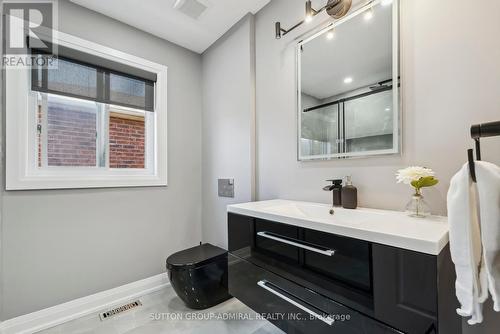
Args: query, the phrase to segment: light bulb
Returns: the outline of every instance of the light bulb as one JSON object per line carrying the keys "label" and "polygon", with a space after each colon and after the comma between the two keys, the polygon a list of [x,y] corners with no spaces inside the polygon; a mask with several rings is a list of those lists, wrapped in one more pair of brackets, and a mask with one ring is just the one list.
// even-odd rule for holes
{"label": "light bulb", "polygon": [[349,84],[353,82],[353,78],[351,77],[347,77],[344,79],[344,83],[347,84]]}
{"label": "light bulb", "polygon": [[381,3],[381,5],[385,6],[389,5],[393,3],[393,0],[382,0]]}
{"label": "light bulb", "polygon": [[334,37],[334,32],[332,28],[331,31],[330,29],[326,35],[326,37],[328,40],[332,40]]}
{"label": "light bulb", "polygon": [[311,22],[313,17],[315,14],[315,12],[313,8],[312,9],[312,4],[311,0],[307,0],[305,6],[305,22],[307,23]]}
{"label": "light bulb", "polygon": [[374,15],[373,13],[373,9],[371,7],[370,9],[366,11],[364,15],[364,19],[367,21],[372,19]]}

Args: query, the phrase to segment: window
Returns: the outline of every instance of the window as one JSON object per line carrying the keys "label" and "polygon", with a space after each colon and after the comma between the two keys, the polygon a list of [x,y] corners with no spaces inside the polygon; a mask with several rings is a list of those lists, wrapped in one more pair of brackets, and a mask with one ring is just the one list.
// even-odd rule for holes
{"label": "window", "polygon": [[110,168],[145,168],[146,147],[145,146],[145,112],[129,110],[128,111],[117,108],[112,108],[109,117],[109,128],[108,132],[109,138],[109,164]]}
{"label": "window", "polygon": [[[100,187],[151,186],[166,186],[166,67],[59,32],[58,55],[51,63],[46,60],[52,57],[33,48],[31,52],[38,61],[29,69],[15,69],[6,74],[7,134],[7,180],[6,185],[8,190],[25,189],[77,188]],[[51,64],[43,68],[36,64]]]}
{"label": "window", "polygon": [[97,143],[102,135],[98,130],[98,118],[101,118],[99,110],[102,109],[95,103],[83,100],[65,98],[57,95],[47,94],[38,94],[37,132],[38,142],[38,168],[53,167],[102,167],[101,161],[97,158],[101,156],[100,147]]}
{"label": "window", "polygon": [[151,134],[154,130],[152,126],[146,131],[146,118],[154,117],[145,110],[127,108],[63,96],[55,94],[39,93],[37,97],[37,164],[39,168],[50,167],[96,167],[145,169],[147,165],[146,159],[147,139],[146,133]]}

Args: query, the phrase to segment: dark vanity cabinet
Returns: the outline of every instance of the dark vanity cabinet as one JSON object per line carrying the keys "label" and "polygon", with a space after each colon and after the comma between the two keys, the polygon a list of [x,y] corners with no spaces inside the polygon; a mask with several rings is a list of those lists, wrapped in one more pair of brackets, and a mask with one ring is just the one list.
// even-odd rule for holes
{"label": "dark vanity cabinet", "polygon": [[455,312],[457,304],[454,294],[454,273],[448,247],[436,256],[402,249],[290,225],[229,213],[228,217],[229,251],[229,293],[288,333],[321,333],[360,334],[398,333],[421,334],[433,333],[446,334],[461,334],[461,321]]}

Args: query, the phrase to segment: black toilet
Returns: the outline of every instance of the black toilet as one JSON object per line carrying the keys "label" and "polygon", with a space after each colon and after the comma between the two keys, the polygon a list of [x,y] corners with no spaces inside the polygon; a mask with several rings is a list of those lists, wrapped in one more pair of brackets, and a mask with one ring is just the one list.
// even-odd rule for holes
{"label": "black toilet", "polygon": [[223,249],[207,243],[175,253],[167,258],[166,264],[170,282],[179,298],[183,300],[187,307],[194,309],[205,309],[211,307],[231,298],[228,293],[227,284],[228,277],[227,272],[227,251]]}

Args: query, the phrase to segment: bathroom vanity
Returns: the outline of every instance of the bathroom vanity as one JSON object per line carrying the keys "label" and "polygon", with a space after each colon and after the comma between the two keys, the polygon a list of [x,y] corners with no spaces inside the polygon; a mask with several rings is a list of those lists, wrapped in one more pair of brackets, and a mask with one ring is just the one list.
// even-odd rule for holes
{"label": "bathroom vanity", "polygon": [[336,208],[332,215],[330,205],[280,200],[228,205],[229,279],[229,293],[288,333],[324,333],[359,334],[400,333],[421,334],[428,333],[451,334],[461,333],[461,321],[455,311],[458,304],[454,294],[455,276],[448,245],[448,225],[445,217],[411,218],[400,212],[369,209],[351,210]]}

